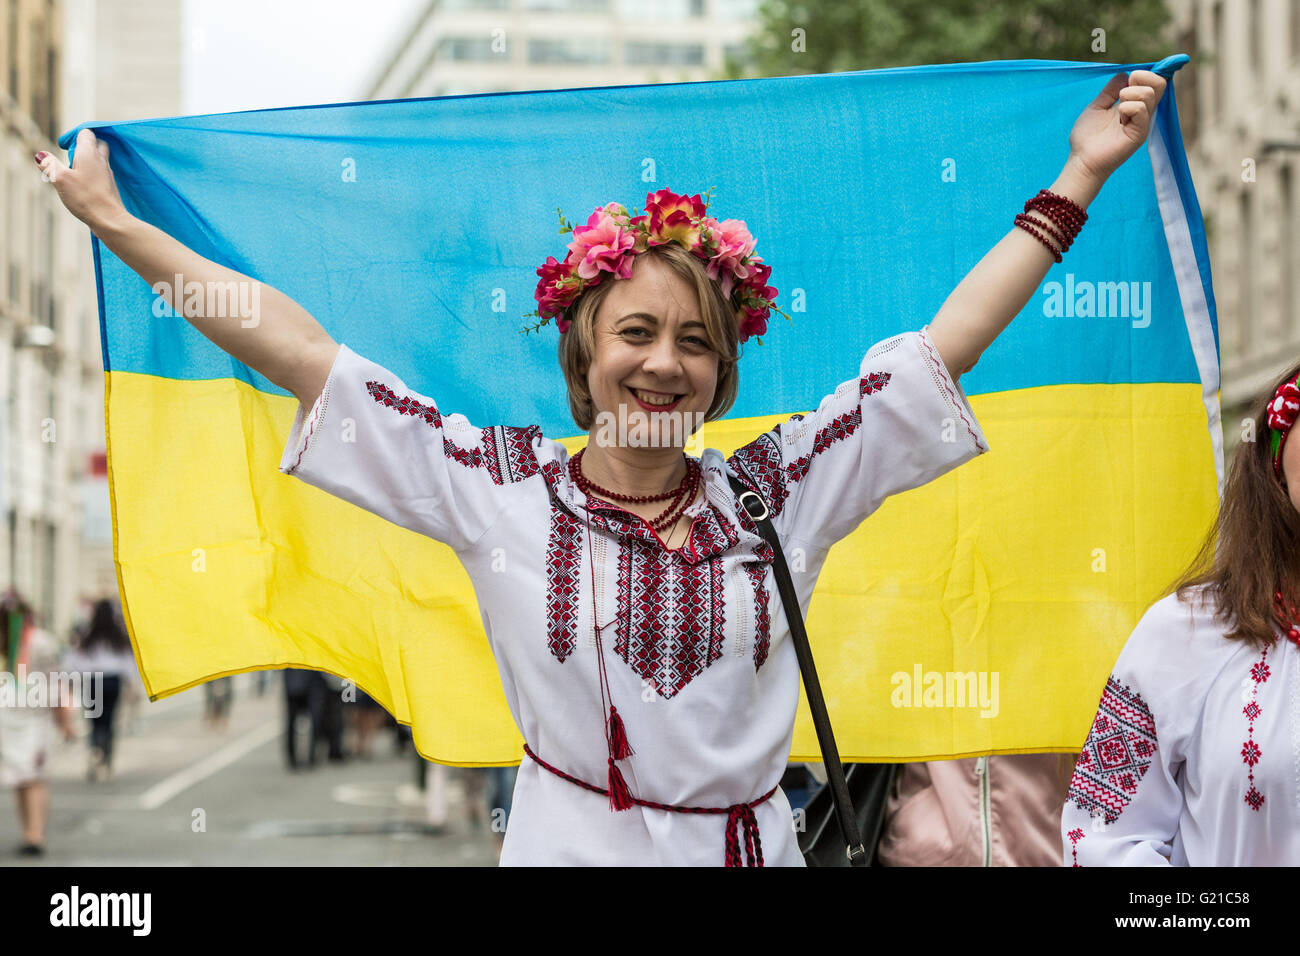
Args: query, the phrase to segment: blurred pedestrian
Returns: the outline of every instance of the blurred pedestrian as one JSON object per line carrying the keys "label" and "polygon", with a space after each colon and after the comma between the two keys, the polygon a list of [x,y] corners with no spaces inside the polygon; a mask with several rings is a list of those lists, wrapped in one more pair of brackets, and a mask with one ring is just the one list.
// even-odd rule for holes
{"label": "blurred pedestrian", "polygon": [[[36,857],[44,853],[46,824],[49,810],[49,793],[45,778],[47,764],[51,718],[60,728],[66,741],[74,738],[71,702],[59,700],[57,688],[63,683],[56,678],[60,649],[51,634],[36,626],[30,606],[11,589],[0,601],[0,615],[4,628],[0,641],[3,657],[4,679],[13,689],[12,699],[7,692],[0,699],[0,786],[15,788],[22,838],[19,854]],[[47,704],[32,706],[32,692],[42,680],[57,690],[40,695]]]}
{"label": "blurred pedestrian", "polygon": [[447,825],[447,783],[450,769],[445,765],[426,760],[419,754],[417,749],[413,747],[419,767],[420,784],[425,794],[425,822],[429,827],[440,830]]}
{"label": "blurred pedestrian", "polygon": [[[296,770],[305,765],[310,768],[315,766],[317,747],[323,732],[323,714],[325,686],[316,672],[304,669],[288,668],[283,671],[286,705],[286,756],[289,769]],[[304,759],[299,753],[297,728],[298,720],[301,716],[309,717],[310,727],[309,745]]]}
{"label": "blurred pedestrian", "polygon": [[209,728],[217,732],[224,732],[227,726],[233,697],[233,676],[225,676],[204,683],[205,706],[204,721]]}
{"label": "blurred pedestrian", "polygon": [[345,685],[343,679],[331,674],[314,671],[322,703],[322,735],[327,743],[327,755],[329,762],[343,761],[346,756],[343,744],[344,716],[343,694]]}
{"label": "blurred pedestrian", "polygon": [[461,768],[460,772],[465,785],[467,817],[473,827],[490,829],[496,838],[498,855],[503,848],[518,766],[496,767]]}
{"label": "blurred pedestrian", "polygon": [[112,602],[103,598],[95,603],[90,621],[77,643],[64,657],[64,670],[83,672],[83,679],[92,687],[99,683],[100,705],[92,716],[89,763],[87,774],[89,781],[105,781],[111,778],[115,728],[115,718],[123,692],[136,679],[137,667],[129,636],[120,621]]}
{"label": "blurred pedestrian", "polygon": [[388,715],[381,704],[356,685],[355,690],[356,698],[352,706],[348,708],[348,715],[351,720],[355,743],[354,754],[362,759],[369,760],[372,756],[373,739],[387,721]]}

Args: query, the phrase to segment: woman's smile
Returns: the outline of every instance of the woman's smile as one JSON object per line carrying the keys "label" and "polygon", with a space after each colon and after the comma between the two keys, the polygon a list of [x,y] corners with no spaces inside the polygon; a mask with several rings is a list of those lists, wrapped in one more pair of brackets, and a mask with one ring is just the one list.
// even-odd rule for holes
{"label": "woman's smile", "polygon": [[629,392],[638,405],[649,411],[669,411],[676,407],[684,396],[629,388]]}

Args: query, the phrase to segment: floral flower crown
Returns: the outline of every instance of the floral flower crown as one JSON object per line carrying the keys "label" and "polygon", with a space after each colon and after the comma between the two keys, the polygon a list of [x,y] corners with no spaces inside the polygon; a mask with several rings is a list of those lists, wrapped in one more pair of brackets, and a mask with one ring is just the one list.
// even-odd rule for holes
{"label": "floral flower crown", "polygon": [[1282,478],[1283,472],[1281,462],[1282,453],[1286,440],[1300,413],[1300,375],[1297,378],[1284,382],[1275,392],[1268,406],[1267,420],[1270,431],[1271,451],[1275,475]]}
{"label": "floral flower crown", "polygon": [[581,292],[597,285],[606,277],[631,278],[633,257],[655,246],[674,241],[706,262],[706,275],[720,282],[722,293],[743,313],[739,331],[740,343],[755,335],[761,346],[770,310],[791,319],[775,305],[776,289],[765,285],[772,269],[754,254],[755,241],[743,221],[731,219],[720,222],[706,214],[711,186],[703,197],[678,195],[666,189],[647,195],[645,214],[630,216],[625,207],[615,201],[594,210],[585,226],[575,227],[560,214],[560,233],[573,233],[566,258],[559,262],[551,255],[536,272],[540,277],[535,294],[539,309],[524,316],[538,316],[542,321],[521,330],[524,334],[543,328],[553,317],[561,334],[566,333],[571,322],[564,314]]}

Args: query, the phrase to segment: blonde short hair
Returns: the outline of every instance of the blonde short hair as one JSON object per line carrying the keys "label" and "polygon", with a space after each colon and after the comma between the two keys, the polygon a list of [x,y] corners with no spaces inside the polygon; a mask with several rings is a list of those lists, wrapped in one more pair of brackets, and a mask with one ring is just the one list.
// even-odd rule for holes
{"label": "blonde short hair", "polygon": [[[656,256],[697,292],[702,320],[706,326],[705,338],[719,358],[718,376],[713,400],[705,416],[706,423],[719,419],[731,409],[738,395],[739,326],[741,310],[724,296],[719,283],[707,275],[703,261],[674,241],[650,248],[640,255]],[[565,378],[571,414],[579,429],[585,432],[590,431],[595,421],[595,411],[587,380],[591,360],[594,354],[596,317],[601,303],[617,280],[605,277],[600,284],[581,293],[564,313],[571,323],[567,332],[560,335],[558,350],[559,360]]]}

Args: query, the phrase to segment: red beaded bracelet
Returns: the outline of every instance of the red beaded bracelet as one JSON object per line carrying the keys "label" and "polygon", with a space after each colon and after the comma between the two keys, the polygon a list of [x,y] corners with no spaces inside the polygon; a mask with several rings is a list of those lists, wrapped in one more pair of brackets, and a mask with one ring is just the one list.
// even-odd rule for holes
{"label": "red beaded bracelet", "polygon": [[[1088,217],[1085,211],[1076,202],[1044,189],[1025,203],[1024,213],[1015,215],[1014,224],[1035,236],[1053,255],[1056,262],[1062,262],[1061,253],[1068,250]],[[1060,246],[1059,252],[1038,229],[1042,228],[1051,234]],[[1032,210],[1057,227],[1053,228],[1043,221],[1034,219],[1027,215]]]}
{"label": "red beaded bracelet", "polygon": [[1023,214],[1019,214],[1014,218],[1015,225],[1023,229],[1038,239],[1048,250],[1053,256],[1057,263],[1062,262],[1062,256],[1052,244],[1033,226],[1028,223],[1036,222]]}
{"label": "red beaded bracelet", "polygon": [[1041,219],[1034,219],[1024,214],[1019,214],[1016,219],[1028,221],[1046,231],[1058,244],[1062,253],[1067,251],[1072,242],[1072,237],[1067,237],[1058,229],[1054,227],[1054,221],[1040,212],[1048,221],[1045,222]]}

